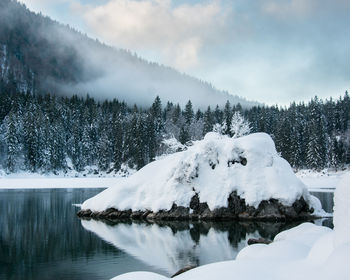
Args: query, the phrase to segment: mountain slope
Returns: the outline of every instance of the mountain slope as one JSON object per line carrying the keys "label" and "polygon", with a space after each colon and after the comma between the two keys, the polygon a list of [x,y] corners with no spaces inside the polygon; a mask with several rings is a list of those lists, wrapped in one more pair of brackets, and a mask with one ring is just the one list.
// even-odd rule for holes
{"label": "mountain slope", "polygon": [[244,106],[249,106],[257,104],[215,89],[212,85],[181,73],[171,68],[148,62],[125,50],[111,48],[78,32],[67,26],[62,25],[48,18],[30,11],[22,4],[9,0],[0,0],[0,77],[2,81],[0,87],[4,87],[8,90],[16,90],[36,92],[50,92],[67,95],[76,94],[86,95],[88,93],[99,100],[116,98],[141,105],[149,105],[158,94],[163,101],[179,102],[183,106],[190,98],[195,105],[201,107],[218,104],[222,105],[228,100],[232,103],[240,103]]}

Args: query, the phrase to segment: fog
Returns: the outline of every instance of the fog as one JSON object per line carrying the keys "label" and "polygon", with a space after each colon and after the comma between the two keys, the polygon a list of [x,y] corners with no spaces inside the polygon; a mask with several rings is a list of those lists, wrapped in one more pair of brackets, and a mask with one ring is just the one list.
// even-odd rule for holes
{"label": "fog", "polygon": [[217,104],[223,106],[228,99],[232,104],[239,103],[243,106],[252,106],[253,102],[249,102],[244,99],[216,89],[210,84],[184,74],[179,72],[172,68],[149,62],[128,51],[110,47],[89,38],[63,26],[55,24],[51,26],[43,26],[40,31],[41,35],[59,49],[54,52],[60,55],[65,56],[64,50],[73,48],[77,56],[79,76],[78,80],[68,83],[62,83],[54,79],[48,79],[44,82],[51,88],[55,88],[59,92],[68,95],[75,94],[83,96],[87,94],[99,100],[111,99],[116,98],[129,104],[135,103],[141,106],[149,106],[158,94],[164,104],[168,101],[179,104],[183,107],[190,99],[195,107],[205,108],[209,105],[214,106]]}
{"label": "fog", "polygon": [[[164,106],[168,100],[183,106],[190,100],[195,108],[205,109],[210,104],[213,108],[216,104],[223,106],[228,99],[232,104],[241,103],[242,107],[246,107],[257,104],[217,89],[208,82],[204,82],[169,67],[146,61],[127,50],[119,49],[108,46],[81,33],[68,26],[59,23],[41,15],[31,12],[22,5],[16,2],[7,0],[0,0],[0,45],[7,47],[9,54],[9,62],[18,84],[34,84],[33,88],[26,88],[31,92],[49,93],[70,96],[74,94],[82,96],[89,95],[100,101],[116,98],[120,101],[124,101],[131,105],[135,103],[140,106],[149,106],[154,100],[159,95]],[[26,73],[30,73],[29,78],[25,78]]]}

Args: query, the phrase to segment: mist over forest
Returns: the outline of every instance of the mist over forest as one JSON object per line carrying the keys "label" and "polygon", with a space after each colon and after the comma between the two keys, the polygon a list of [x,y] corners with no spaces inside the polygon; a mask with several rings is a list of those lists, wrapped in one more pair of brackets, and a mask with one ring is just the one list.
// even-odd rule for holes
{"label": "mist over forest", "polygon": [[221,92],[209,84],[178,72],[171,68],[148,62],[127,51],[110,47],[40,14],[35,14],[16,1],[0,0],[0,167],[7,172],[28,171],[45,173],[71,170],[82,171],[87,167],[94,166],[101,171],[118,172],[124,165],[137,170],[175,147],[167,147],[164,143],[170,140],[184,150],[187,144],[201,139],[216,126],[227,127],[222,133],[229,135],[232,116],[237,111],[250,122],[252,132],[267,132],[275,140],[277,150],[296,168],[308,168],[319,169],[325,167],[342,168],[350,163],[350,147],[348,122],[350,114],[350,99],[348,93],[337,100],[321,100],[316,97],[307,104],[294,102],[287,109],[274,106],[266,106]]}
{"label": "mist over forest", "polygon": [[131,104],[135,103],[142,106],[149,106],[157,95],[164,100],[185,105],[190,98],[195,106],[203,108],[211,104],[224,105],[227,100],[234,104],[239,102],[243,107],[258,104],[218,90],[208,83],[179,72],[172,68],[149,62],[126,50],[114,48],[92,39],[68,26],[63,25],[40,14],[36,14],[30,11],[22,4],[15,1],[0,0],[0,72],[1,84],[8,83],[18,91],[37,93],[47,93],[70,96],[74,94],[82,96],[89,95],[99,100],[116,98]]}

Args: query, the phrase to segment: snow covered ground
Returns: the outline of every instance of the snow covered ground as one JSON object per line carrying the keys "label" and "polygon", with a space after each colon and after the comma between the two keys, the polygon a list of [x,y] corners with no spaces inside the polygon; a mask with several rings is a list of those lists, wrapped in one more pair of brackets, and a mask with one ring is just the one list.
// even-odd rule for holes
{"label": "snow covered ground", "polygon": [[[75,172],[64,176],[62,175],[45,175],[22,172],[8,175],[0,171],[0,188],[14,189],[15,188],[93,188],[106,188],[117,185],[122,182],[126,178],[115,174],[104,174],[92,175],[80,173]],[[329,192],[333,192],[341,179],[348,171],[336,171],[338,172],[323,170],[325,171],[318,172],[310,170],[300,170],[295,175],[307,186],[309,191]]]}
{"label": "snow covered ground", "polygon": [[10,174],[6,174],[3,170],[0,169],[0,189],[20,189],[24,188],[26,189],[49,188],[107,188],[117,186],[123,182],[128,175],[132,174],[136,171],[123,166],[122,170],[116,173],[96,172],[97,167],[92,166],[81,172],[72,171],[64,173],[54,174],[42,174],[26,172],[22,172]]}
{"label": "snow covered ground", "polygon": [[[220,279],[225,280],[231,279],[254,280],[262,279],[279,280],[309,279],[326,280],[330,279],[347,280],[350,278],[349,266],[350,252],[350,174],[345,175],[335,192],[335,197],[334,230],[310,223],[304,223],[294,228],[280,233],[274,238],[274,242],[268,245],[262,244],[257,244],[246,247],[239,252],[235,260],[215,263],[198,267],[182,274],[174,278],[180,280],[207,280]],[[170,278],[153,273],[147,272],[134,272],[117,276],[112,280],[165,280]]]}
{"label": "snow covered ground", "polygon": [[307,186],[309,191],[326,192],[333,192],[343,176],[348,172],[349,172],[349,170],[337,171],[338,172],[327,170],[323,170],[319,172],[311,170],[301,170],[296,173],[297,177]]}
{"label": "snow covered ground", "polygon": [[70,178],[40,177],[31,177],[27,178],[0,178],[0,189],[27,189],[50,188],[106,188],[116,186],[126,179],[124,178],[115,178],[111,177],[103,178]]}

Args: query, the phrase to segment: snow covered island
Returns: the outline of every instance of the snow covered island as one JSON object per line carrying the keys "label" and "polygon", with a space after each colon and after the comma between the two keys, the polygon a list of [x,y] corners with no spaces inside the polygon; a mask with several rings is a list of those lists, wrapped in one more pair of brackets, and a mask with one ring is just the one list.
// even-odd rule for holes
{"label": "snow covered island", "polygon": [[[349,271],[350,249],[350,209],[349,205],[350,199],[350,172],[342,179],[335,192],[334,201],[335,205],[334,210],[334,230],[307,222],[288,230],[282,232],[275,236],[274,240],[270,245],[262,244],[255,244],[246,247],[239,252],[235,260],[214,263],[198,267],[188,271],[173,278],[179,280],[211,280],[215,279],[228,280],[232,279],[253,280],[263,279],[276,280],[293,280],[297,279],[308,280],[312,279],[323,280],[335,279],[340,280],[348,280],[350,277]],[[124,274],[111,279],[113,280],[169,280],[170,278],[154,273],[138,271]]]}
{"label": "snow covered island", "polygon": [[111,187],[84,202],[77,216],[116,221],[122,219],[173,220],[222,220],[227,219],[285,220],[308,219],[322,215],[321,205],[318,199],[308,193],[306,186],[296,177],[287,161],[280,157],[270,136],[264,133],[257,133],[235,139],[212,132],[207,134],[203,140],[196,142],[185,151],[171,154],[149,164],[115,187]]}

